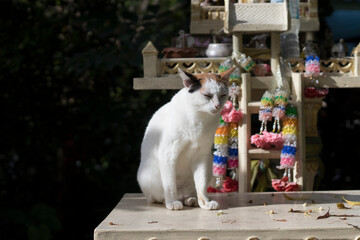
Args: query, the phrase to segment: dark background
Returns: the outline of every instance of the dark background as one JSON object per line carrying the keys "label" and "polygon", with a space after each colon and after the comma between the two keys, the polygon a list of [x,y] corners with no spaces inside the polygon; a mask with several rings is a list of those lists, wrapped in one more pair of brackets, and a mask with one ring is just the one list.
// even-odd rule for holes
{"label": "dark background", "polygon": [[[145,127],[153,112],[173,95],[174,91],[133,91],[132,78],[143,76],[141,51],[150,39],[159,50],[170,45],[172,39],[181,28],[189,32],[190,0],[147,0],[141,1],[125,0],[57,1],[33,0],[2,0],[0,4],[0,140],[0,239],[92,239],[94,229],[105,217],[126,192],[139,192],[136,180],[136,172],[139,162],[140,145]],[[324,146],[321,156],[325,165],[325,175],[319,189],[359,189],[360,184],[357,163],[360,158],[358,139],[360,131],[359,90],[331,90],[326,100],[328,106],[320,111],[319,123]],[[319,1],[322,29],[318,35],[320,40],[324,29],[329,24],[324,17],[332,15],[332,8],[327,1]],[[344,40],[359,43],[359,34]]]}

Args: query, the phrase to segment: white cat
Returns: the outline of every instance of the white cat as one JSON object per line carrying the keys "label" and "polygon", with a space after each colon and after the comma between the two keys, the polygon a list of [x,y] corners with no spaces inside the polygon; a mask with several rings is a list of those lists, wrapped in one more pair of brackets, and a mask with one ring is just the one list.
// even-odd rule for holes
{"label": "white cat", "polygon": [[219,122],[220,112],[228,97],[228,79],[234,68],[220,74],[204,73],[195,75],[182,71],[179,67],[179,73],[185,87],[176,94],[171,101],[163,106],[155,113],[147,126],[141,148],[141,160],[137,175],[138,182],[148,202],[164,203],[169,210],[179,210],[183,208],[183,203],[187,206],[199,206],[204,209],[219,209],[219,204],[215,201],[210,201],[206,195],[208,183],[210,179],[212,154],[211,149],[214,138],[214,134]]}

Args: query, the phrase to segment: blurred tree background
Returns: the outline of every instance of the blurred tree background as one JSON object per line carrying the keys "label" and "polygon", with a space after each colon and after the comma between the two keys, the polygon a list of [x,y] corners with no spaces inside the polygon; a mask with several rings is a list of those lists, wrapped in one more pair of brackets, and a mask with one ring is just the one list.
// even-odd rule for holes
{"label": "blurred tree background", "polygon": [[150,39],[159,49],[171,45],[171,40],[181,28],[188,31],[190,15],[190,0],[99,0],[85,1],[63,0],[2,0],[0,4],[0,104],[2,113],[0,120],[1,137],[0,152],[0,239],[92,239],[94,229],[116,204],[125,192],[139,192],[135,177],[139,161],[140,145],[145,127],[153,112],[174,93],[167,91],[133,91],[131,78],[143,76],[141,51]]}

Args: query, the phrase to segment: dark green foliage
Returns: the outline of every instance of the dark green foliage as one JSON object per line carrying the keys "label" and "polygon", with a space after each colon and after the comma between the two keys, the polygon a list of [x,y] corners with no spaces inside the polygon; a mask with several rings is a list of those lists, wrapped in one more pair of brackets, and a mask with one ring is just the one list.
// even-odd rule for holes
{"label": "dark green foliage", "polygon": [[188,31],[190,3],[185,0],[134,1],[130,0],[50,1],[5,0],[0,2],[0,102],[1,109],[0,180],[0,239],[92,239],[93,228],[104,218],[125,192],[139,192],[135,177],[139,161],[140,144],[145,127],[153,112],[173,95],[171,91],[132,91],[132,77],[142,77],[142,49],[150,39],[160,49],[170,45],[171,39],[181,29]]}

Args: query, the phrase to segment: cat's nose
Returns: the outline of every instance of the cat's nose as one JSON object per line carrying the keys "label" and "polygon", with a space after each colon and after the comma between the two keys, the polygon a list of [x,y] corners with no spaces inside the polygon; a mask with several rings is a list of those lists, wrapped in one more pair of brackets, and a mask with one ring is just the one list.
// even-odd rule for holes
{"label": "cat's nose", "polygon": [[218,111],[221,107],[220,105],[216,104],[215,107]]}

